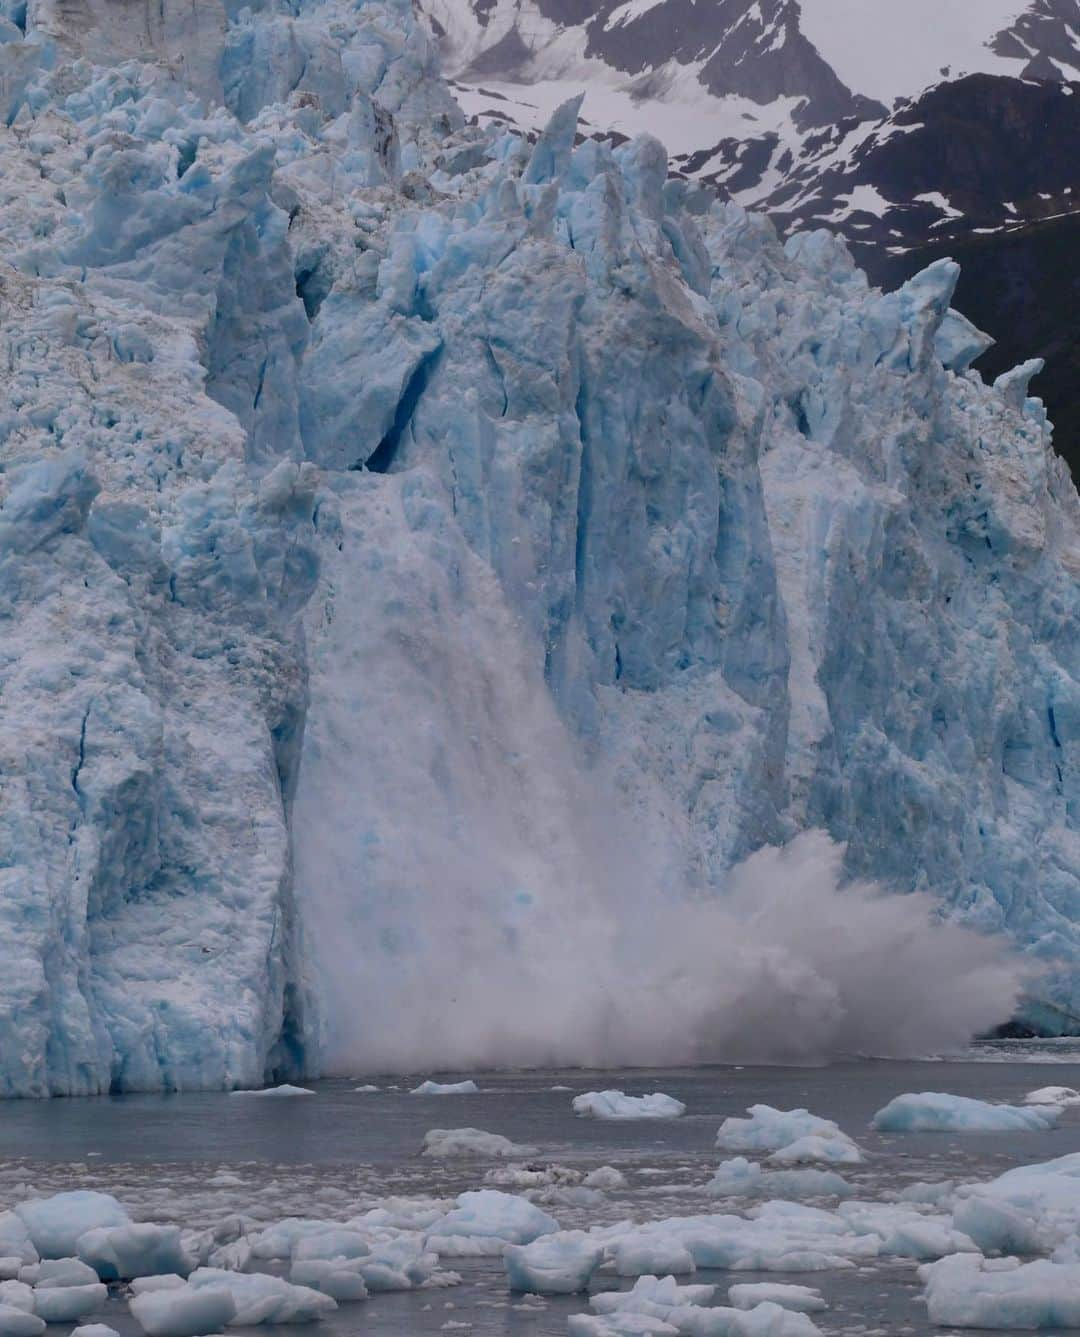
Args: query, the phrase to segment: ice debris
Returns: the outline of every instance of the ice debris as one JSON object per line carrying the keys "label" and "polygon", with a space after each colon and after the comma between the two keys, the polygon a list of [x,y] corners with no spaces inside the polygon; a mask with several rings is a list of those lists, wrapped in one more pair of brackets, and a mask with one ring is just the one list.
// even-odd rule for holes
{"label": "ice debris", "polygon": [[503,1261],[511,1290],[547,1294],[570,1294],[586,1290],[594,1272],[604,1259],[604,1246],[581,1231],[560,1231],[542,1236],[528,1244],[507,1246],[503,1254]]}
{"label": "ice debris", "polygon": [[431,1129],[424,1136],[422,1155],[439,1158],[448,1158],[468,1156],[503,1158],[525,1157],[535,1154],[537,1148],[524,1144],[516,1144],[505,1136],[467,1127],[455,1129]]}
{"label": "ice debris", "polygon": [[1056,1125],[1060,1110],[1053,1107],[1029,1107],[994,1104],[977,1099],[938,1092],[906,1093],[896,1097],[874,1115],[872,1126],[880,1132],[915,1132],[926,1131],[972,1133],[1044,1131]]}
{"label": "ice debris", "polygon": [[740,1309],[750,1309],[763,1302],[771,1302],[790,1310],[806,1313],[820,1312],[828,1307],[818,1290],[806,1286],[776,1283],[740,1283],[729,1288],[728,1297],[734,1307]]}
{"label": "ice debris", "polygon": [[308,1088],[286,1083],[277,1086],[248,1090],[235,1090],[230,1093],[234,1096],[257,1097],[265,1097],[269,1098],[313,1095],[316,1093]]}
{"label": "ice debris", "polygon": [[629,1096],[617,1089],[597,1092],[587,1092],[574,1097],[571,1103],[575,1114],[606,1120],[666,1119],[682,1116],[686,1109],[685,1104],[670,1096],[659,1092],[637,1096]]}
{"label": "ice debris", "polygon": [[410,1094],[417,1095],[449,1095],[472,1094],[479,1093],[479,1088],[474,1080],[469,1079],[456,1083],[441,1084],[432,1080],[427,1080],[411,1090]]}
{"label": "ice debris", "polygon": [[857,1144],[832,1121],[820,1118],[803,1109],[783,1111],[764,1104],[757,1104],[748,1108],[749,1118],[728,1117],[721,1125],[716,1137],[716,1146],[729,1151],[771,1152],[770,1161],[781,1164],[793,1164],[802,1161],[822,1161],[847,1165],[862,1163],[862,1154]]}
{"label": "ice debris", "polygon": [[1080,1264],[1057,1264],[1043,1259],[1024,1264],[1015,1258],[988,1260],[975,1256],[955,1256],[920,1268],[930,1321],[940,1326],[1011,1330],[1033,1330],[1043,1328],[1080,1328]]}

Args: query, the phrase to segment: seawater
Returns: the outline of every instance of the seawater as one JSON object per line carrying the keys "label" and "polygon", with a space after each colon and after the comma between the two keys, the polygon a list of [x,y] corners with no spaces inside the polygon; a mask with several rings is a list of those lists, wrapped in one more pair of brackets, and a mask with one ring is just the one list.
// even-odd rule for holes
{"label": "seawater", "polygon": [[[474,1126],[538,1148],[532,1161],[587,1169],[610,1163],[624,1172],[630,1185],[589,1206],[544,1205],[565,1227],[720,1210],[701,1190],[723,1157],[713,1144],[718,1123],[759,1101],[783,1108],[802,1106],[837,1121],[868,1153],[866,1165],[842,1170],[862,1198],[876,1199],[918,1180],[974,1181],[1080,1149],[1080,1111],[1067,1111],[1058,1129],[1044,1133],[974,1135],[914,1134],[883,1137],[868,1129],[873,1113],[899,1092],[934,1090],[1017,1104],[1036,1086],[1080,1084],[1080,1043],[1000,1042],[974,1047],[960,1058],[911,1062],[855,1061],[816,1067],[458,1073],[440,1075],[441,1081],[473,1076],[482,1090],[476,1095],[419,1097],[408,1093],[422,1078],[371,1077],[311,1083],[314,1096],[272,1100],[222,1094],[140,1095],[0,1104],[0,1209],[29,1196],[87,1186],[115,1193],[137,1217],[199,1228],[221,1225],[237,1214],[265,1223],[290,1215],[344,1219],[390,1195],[448,1197],[481,1184],[494,1162],[484,1159],[437,1161],[420,1156],[424,1132],[433,1127]],[[446,1260],[464,1279],[457,1289],[381,1295],[341,1308],[317,1329],[327,1337],[392,1337],[457,1332],[482,1337],[566,1333],[566,1316],[587,1309],[583,1296],[542,1300],[510,1295],[499,1260]],[[850,1271],[795,1275],[699,1272],[693,1280],[716,1283],[719,1304],[733,1282],[790,1280],[819,1287],[831,1307],[814,1318],[824,1333],[931,1334],[913,1262],[891,1260]],[[570,1107],[575,1093],[615,1087],[633,1095],[658,1089],[685,1101],[688,1113],[674,1121],[612,1123],[576,1118]],[[132,1337],[139,1331],[121,1301],[111,1301],[101,1320]],[[593,1289],[625,1288],[633,1283],[601,1273]],[[353,1088],[371,1082],[380,1090],[366,1094]]]}

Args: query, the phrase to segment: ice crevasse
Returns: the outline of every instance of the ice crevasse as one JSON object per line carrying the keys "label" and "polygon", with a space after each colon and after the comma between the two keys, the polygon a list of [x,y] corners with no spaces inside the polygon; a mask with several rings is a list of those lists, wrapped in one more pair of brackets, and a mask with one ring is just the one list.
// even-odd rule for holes
{"label": "ice crevasse", "polygon": [[[1029,384],[1033,362],[987,386],[969,365],[988,341],[949,306],[957,269],[943,260],[887,296],[869,287],[841,244],[821,231],[779,242],[768,223],[668,176],[664,149],[648,137],[614,148],[577,135],[577,103],[565,105],[537,141],[467,125],[438,73],[433,41],[404,1],[0,2],[0,954],[0,1095],[247,1086],[313,1073],[338,1044],[327,993],[359,979],[351,1057],[381,1066],[436,1057],[455,1028],[501,1038],[468,984],[471,955],[517,970],[539,941],[579,937],[580,968],[618,928],[580,890],[594,881],[629,885],[588,776],[602,771],[660,872],[625,894],[650,903],[720,891],[731,866],[760,847],[818,827],[846,846],[846,871],[938,896],[946,915],[1012,937],[1047,969],[1037,986],[1048,1005],[1079,1013],[1080,504]],[[405,1053],[379,1007],[428,988],[431,1052]]]}

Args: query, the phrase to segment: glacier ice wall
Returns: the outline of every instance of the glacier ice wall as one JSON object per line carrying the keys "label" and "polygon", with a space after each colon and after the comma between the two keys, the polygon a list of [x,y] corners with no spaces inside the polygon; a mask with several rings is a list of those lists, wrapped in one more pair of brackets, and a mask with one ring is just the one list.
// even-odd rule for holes
{"label": "glacier ice wall", "polygon": [[[406,2],[5,0],[0,5],[0,395],[0,915],[0,1095],[242,1085],[340,1060],[406,1062],[369,1010],[380,997],[404,1004],[432,981],[470,1012],[495,961],[588,960],[677,902],[707,903],[753,850],[819,827],[847,846],[847,871],[934,896],[948,918],[1010,936],[1047,969],[1033,988],[1067,1012],[1077,1012],[1080,506],[1024,367],[989,387],[967,366],[986,341],[949,307],[956,270],[943,261],[889,296],[869,288],[840,244],[819,233],[779,243],[766,223],[673,180],[654,140],[611,148],[577,136],[577,105],[565,106],[536,143],[466,125],[438,73],[432,44]],[[332,1013],[353,988],[352,1033],[342,1041]]]}

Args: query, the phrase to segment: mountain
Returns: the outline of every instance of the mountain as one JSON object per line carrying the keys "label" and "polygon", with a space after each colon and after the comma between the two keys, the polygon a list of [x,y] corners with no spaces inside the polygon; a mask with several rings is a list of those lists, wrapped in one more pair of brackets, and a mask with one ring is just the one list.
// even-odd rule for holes
{"label": "mountain", "polygon": [[[673,173],[710,184],[721,196],[769,213],[784,233],[824,226],[844,236],[875,281],[909,277],[932,258],[973,242],[981,283],[1002,294],[1011,288],[1019,231],[1080,209],[1073,147],[1080,129],[1080,7],[1072,0],[957,0],[949,6],[881,0],[774,0],[697,4],[690,0],[643,0],[595,6],[521,0],[471,4],[464,0],[424,0],[461,104],[476,120],[508,122],[535,131],[557,102],[583,89],[586,132],[620,137],[653,132],[670,147]],[[1017,325],[1017,302],[990,307],[983,298],[974,310],[1005,346],[988,364],[997,370],[1035,352],[1049,362],[1042,390],[1058,428],[1057,447],[1080,477],[1080,382],[1072,375],[1077,345],[1065,303],[1050,302],[1064,318],[1050,329],[1027,313]],[[1050,270],[1052,258],[1037,256],[1044,231],[1037,226],[1023,245],[1036,269]]]}
{"label": "mountain", "polygon": [[[38,0],[3,10],[0,149],[0,885],[0,1095],[248,1086],[302,1074],[490,1063],[694,1062],[741,1053],[772,1059],[864,1052],[923,1053],[1009,1016],[1019,985],[998,944],[1022,953],[1034,998],[1068,1024],[1080,1009],[1080,504],[1023,361],[990,384],[969,367],[989,340],[953,307],[957,266],[940,259],[888,294],[870,286],[842,243],[821,230],[780,243],[769,220],[672,174],[663,146],[647,135],[617,147],[581,135],[577,101],[562,104],[535,138],[465,121],[410,0],[245,4],[200,0]],[[796,6],[760,9],[779,55],[768,70],[798,134],[814,133],[805,102],[849,97],[787,26]]]}

